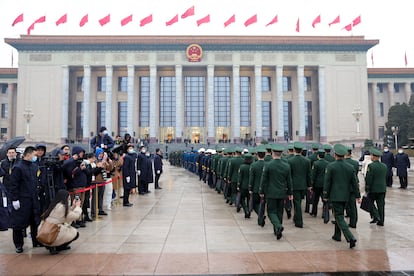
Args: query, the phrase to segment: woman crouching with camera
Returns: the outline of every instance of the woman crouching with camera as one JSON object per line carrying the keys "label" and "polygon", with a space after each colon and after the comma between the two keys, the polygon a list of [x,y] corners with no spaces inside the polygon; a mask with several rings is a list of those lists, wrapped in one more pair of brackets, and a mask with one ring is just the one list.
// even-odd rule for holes
{"label": "woman crouching with camera", "polygon": [[45,247],[50,251],[50,254],[56,254],[60,251],[71,249],[69,245],[72,241],[76,240],[79,236],[77,229],[71,226],[71,222],[78,220],[82,216],[81,202],[77,197],[73,201],[72,206],[70,206],[70,196],[68,191],[64,190],[59,190],[55,197],[52,201],[48,209],[43,213],[41,217],[42,221],[39,227],[39,233],[41,229],[44,222],[45,221],[53,224],[57,224],[60,229],[55,241]]}

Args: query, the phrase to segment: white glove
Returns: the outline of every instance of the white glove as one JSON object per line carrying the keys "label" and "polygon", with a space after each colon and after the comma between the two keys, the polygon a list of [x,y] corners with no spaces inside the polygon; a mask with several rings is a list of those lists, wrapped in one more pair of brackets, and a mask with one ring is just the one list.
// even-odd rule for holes
{"label": "white glove", "polygon": [[126,177],[126,182],[129,183],[130,183],[130,177],[128,177],[130,176]]}
{"label": "white glove", "polygon": [[137,172],[139,177],[141,175],[141,171],[139,170]]}
{"label": "white glove", "polygon": [[158,170],[157,169],[156,174],[160,174],[160,170]]}
{"label": "white glove", "polygon": [[13,208],[16,210],[20,209],[20,201],[18,200],[16,201],[12,201]]}

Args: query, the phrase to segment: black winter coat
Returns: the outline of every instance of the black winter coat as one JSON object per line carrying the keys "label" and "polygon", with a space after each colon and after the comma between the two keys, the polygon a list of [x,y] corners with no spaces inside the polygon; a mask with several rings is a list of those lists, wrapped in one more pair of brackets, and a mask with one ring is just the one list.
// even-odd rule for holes
{"label": "black winter coat", "polygon": [[[122,168],[123,186],[126,189],[132,189],[136,187],[137,186],[136,179],[136,167],[135,169],[136,161],[136,154],[127,154],[124,156],[124,160]],[[128,184],[127,177],[129,177],[129,182]]]}

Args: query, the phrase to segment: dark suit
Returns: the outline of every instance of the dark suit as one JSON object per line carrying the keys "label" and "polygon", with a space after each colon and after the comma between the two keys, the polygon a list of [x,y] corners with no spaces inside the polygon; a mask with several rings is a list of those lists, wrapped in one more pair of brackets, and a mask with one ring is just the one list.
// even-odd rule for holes
{"label": "dark suit", "polygon": [[123,180],[122,180],[124,191],[123,200],[123,204],[125,205],[129,204],[129,196],[131,189],[135,188],[136,186],[136,170],[135,166],[136,158],[136,153],[130,154],[129,153],[124,155],[124,161],[122,167],[122,174]]}
{"label": "dark suit", "polygon": [[154,162],[155,180],[155,187],[156,189],[159,188],[159,179],[163,171],[163,167],[162,156],[161,156],[158,154],[156,154],[154,158]]}
{"label": "dark suit", "polygon": [[392,187],[393,181],[393,174],[392,169],[394,166],[394,162],[395,162],[393,153],[389,151],[387,152],[384,151],[382,156],[381,157],[381,162],[385,164],[387,167],[386,185],[389,187]]}
{"label": "dark suit", "polygon": [[410,168],[410,161],[408,155],[405,153],[399,153],[395,155],[395,166],[397,169],[397,174],[399,177],[400,183],[400,187],[403,188],[407,188],[408,181],[407,176],[407,169]]}

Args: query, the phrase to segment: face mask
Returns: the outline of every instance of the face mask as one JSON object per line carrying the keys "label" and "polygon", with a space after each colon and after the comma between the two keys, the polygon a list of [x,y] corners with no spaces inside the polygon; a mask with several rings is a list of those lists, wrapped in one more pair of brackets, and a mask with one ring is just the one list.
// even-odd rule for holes
{"label": "face mask", "polygon": [[388,149],[384,149],[384,152],[388,152],[390,150]]}
{"label": "face mask", "polygon": [[130,154],[132,154],[136,151],[132,149],[128,150],[129,155]]}
{"label": "face mask", "polygon": [[144,149],[140,151],[145,154],[146,152],[146,150]]}
{"label": "face mask", "polygon": [[33,156],[31,160],[32,163],[33,161],[33,163],[37,161],[37,156]]}
{"label": "face mask", "polygon": [[148,157],[151,155],[148,153],[144,154]]}
{"label": "face mask", "polygon": [[104,133],[102,134],[107,135],[108,133],[108,131],[106,130],[102,132]]}
{"label": "face mask", "polygon": [[402,154],[403,152],[403,150],[398,150],[398,153]]}

